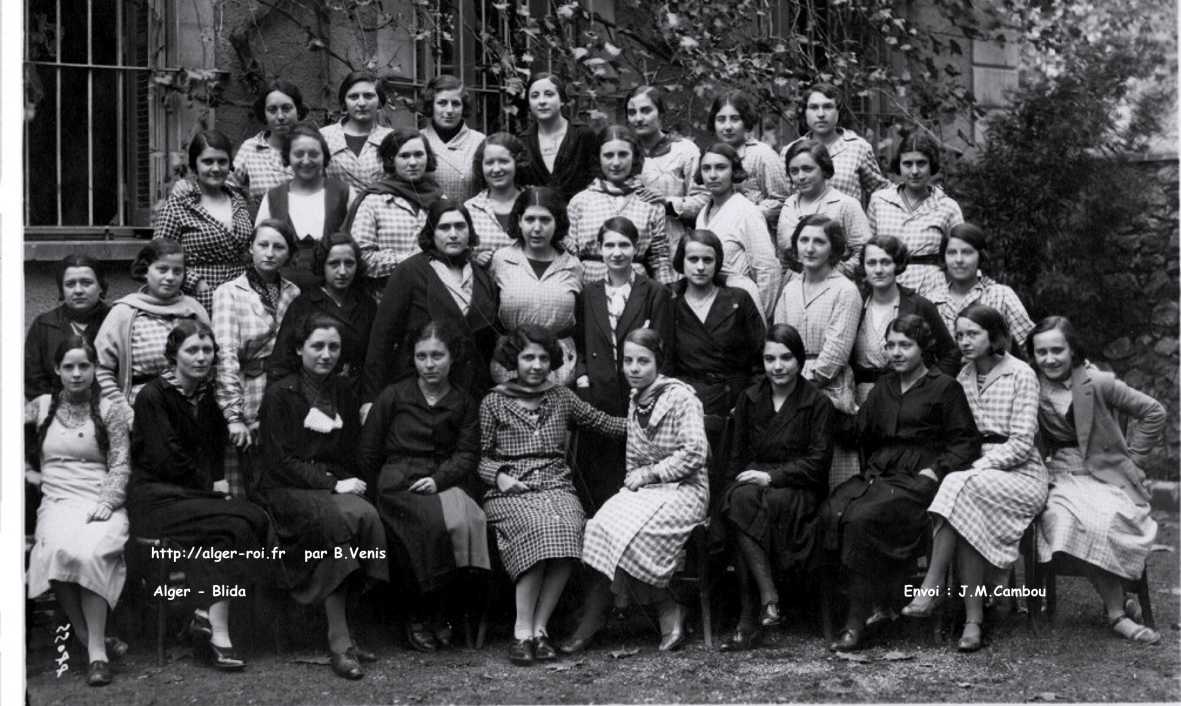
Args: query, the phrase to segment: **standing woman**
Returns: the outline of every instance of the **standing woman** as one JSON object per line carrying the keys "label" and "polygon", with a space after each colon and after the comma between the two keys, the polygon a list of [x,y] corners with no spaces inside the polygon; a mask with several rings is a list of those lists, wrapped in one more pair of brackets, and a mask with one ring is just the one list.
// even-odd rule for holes
{"label": "standing woman", "polygon": [[462,352],[462,338],[437,322],[430,322],[408,337],[417,375],[386,386],[381,392],[365,422],[357,455],[361,474],[373,488],[379,513],[390,537],[391,561],[413,601],[406,626],[408,642],[416,649],[427,652],[450,646],[451,631],[446,619],[445,592],[462,568],[490,570],[485,514],[464,490],[474,480],[480,452],[479,402],[465,390],[450,383],[451,368],[468,363],[451,352]]}
{"label": "standing woman", "polygon": [[474,251],[473,260],[482,267],[489,268],[495,250],[512,245],[511,226],[511,213],[522,186],[522,179],[528,167],[529,155],[520,139],[506,131],[489,135],[477,148],[473,160],[473,187],[477,194],[463,203],[472,216],[474,234],[480,245]]}
{"label": "standing woman", "polygon": [[550,187],[558,191],[564,201],[568,201],[591,182],[597,172],[598,155],[595,146],[595,132],[586,125],[568,120],[561,112],[568,99],[564,82],[553,73],[538,73],[530,78],[527,89],[529,111],[533,119],[528,129],[521,136],[530,156],[528,173],[523,180],[525,184]]}
{"label": "standing woman", "polygon": [[827,83],[817,83],[808,90],[801,112],[807,130],[801,138],[785,146],[782,152],[785,162],[790,162],[788,154],[798,142],[806,140],[817,141],[826,147],[832,161],[833,169],[829,184],[837,190],[854,198],[859,205],[865,205],[871,194],[880,189],[893,185],[881,172],[876,154],[872,146],[850,129],[839,127],[841,115],[838,92],[835,86]]}
{"label": "standing woman", "polygon": [[267,361],[267,378],[276,381],[299,371],[300,365],[295,336],[310,316],[328,317],[337,323],[342,342],[338,374],[348,382],[354,395],[360,398],[360,382],[371,329],[377,308],[376,302],[361,289],[364,270],[359,247],[347,233],[337,232],[317,241],[312,256],[312,270],[321,274],[320,284],[303,290],[292,302],[282,320],[272,354]]}
{"label": "standing woman", "polygon": [[426,210],[443,195],[430,175],[435,171],[436,163],[428,143],[421,133],[401,129],[390,132],[382,141],[379,150],[384,171],[382,179],[368,186],[352,204],[347,223],[351,234],[361,247],[371,290],[378,299],[387,279],[397,265],[418,252],[417,238],[426,222]]}
{"label": "standing woman", "polygon": [[934,303],[897,284],[897,276],[905,271],[908,265],[908,251],[902,242],[892,236],[878,236],[867,242],[860,256],[860,266],[868,291],[862,309],[851,361],[856,387],[856,403],[863,403],[877,380],[890,372],[889,360],[884,347],[886,329],[890,322],[902,315],[917,314],[926,322],[934,338],[932,353],[934,357],[926,362],[948,375],[957,375],[960,367],[959,352]]}
{"label": "standing woman", "polygon": [[[607,268],[606,279],[587,286],[577,300],[575,342],[579,360],[575,378],[580,396],[596,407],[614,416],[626,416],[632,390],[622,366],[624,341],[632,331],[642,328],[651,329],[671,344],[674,339],[671,301],[666,289],[644,275],[635,273],[632,263],[639,235],[633,223],[624,217],[612,217],[603,222],[598,234],[599,251]],[[622,486],[624,478],[625,444],[605,441],[601,443],[578,445],[577,467],[582,470],[590,507],[597,509]],[[672,354],[661,357],[661,372],[671,372]]]}
{"label": "standing woman", "polygon": [[69,254],[60,262],[55,271],[55,279],[59,293],[60,305],[37,316],[28,330],[25,341],[24,392],[27,400],[62,389],[60,375],[55,373],[56,364],[54,359],[58,346],[70,336],[82,336],[93,345],[96,335],[110,309],[104,300],[108,287],[104,272],[98,260],[85,255]]}
{"label": "standing woman", "polygon": [[638,233],[633,261],[637,273],[645,273],[662,284],[671,284],[677,277],[671,268],[664,207],[650,199],[639,177],[644,161],[636,135],[626,126],[612,125],[600,132],[595,140],[599,159],[599,176],[585,189],[574,196],[567,207],[570,226],[570,248],[583,262],[583,286],[600,281],[606,277],[607,267],[598,248],[597,234],[603,222],[612,217],[625,217],[633,223]]}
{"label": "standing woman", "polygon": [[379,113],[386,103],[386,95],[379,80],[371,72],[359,70],[349,73],[343,80],[338,92],[338,102],[344,114],[340,121],[323,127],[321,131],[328,144],[327,175],[343,181],[359,193],[383,177],[383,160],[379,153],[379,147],[391,129],[378,124]]}
{"label": "standing woman", "polygon": [[458,332],[455,355],[466,363],[454,369],[453,383],[469,394],[479,397],[490,387],[489,366],[496,340],[495,319],[499,301],[496,287],[489,273],[471,263],[471,249],[478,244],[467,208],[452,200],[438,200],[428,209],[426,222],[418,237],[419,252],[397,267],[389,279],[376,314],[366,353],[361,398],[367,407],[390,384],[415,374],[413,344],[406,338],[431,322],[444,324]]}
{"label": "standing woman", "polygon": [[98,687],[111,682],[106,642],[106,619],[119,597],[127,575],[122,550],[128,538],[129,525],[124,505],[129,474],[129,426],[131,411],[122,400],[103,400],[94,377],[98,355],[90,342],[82,336],[69,335],[57,346],[53,358],[59,379],[60,392],[43,394],[25,405],[25,424],[36,429],[36,452],[40,458],[40,472],[28,471],[25,476],[35,478],[43,496],[38,508],[34,544],[28,558],[28,595],[31,600],[52,588],[78,639],[87,647],[88,665],[87,684]]}
{"label": "standing woman", "polygon": [[450,75],[441,75],[432,79],[425,88],[422,96],[420,110],[430,123],[422,132],[438,162],[438,167],[435,174],[442,192],[449,199],[461,204],[476,193],[473,183],[473,156],[486,137],[483,133],[468,127],[465,121],[472,113],[472,96],[460,79]]}
{"label": "standing woman", "polygon": [[233,163],[232,181],[246,192],[252,204],[257,204],[272,189],[293,179],[292,163],[284,157],[284,143],[291,129],[300,121],[306,118],[308,111],[299,88],[291,82],[278,78],[269,82],[253,104],[253,115],[258,122],[264,125],[264,129],[242,143],[235,156]]}
{"label": "standing woman", "polygon": [[1010,334],[1018,346],[1024,345],[1034,324],[1021,300],[1009,286],[997,282],[982,272],[987,266],[988,239],[983,230],[972,223],[962,223],[953,227],[940,246],[940,259],[945,268],[945,275],[927,297],[934,303],[949,330],[953,330],[958,314],[969,305],[977,302],[999,311],[1004,318]]}
{"label": "standing woman", "polygon": [[313,252],[322,239],[340,230],[347,216],[353,194],[346,183],[338,179],[325,176],[329,157],[328,146],[322,134],[312,126],[300,125],[290,129],[281,146],[283,163],[294,170],[294,179],[269,190],[263,198],[255,223],[273,218],[287,223],[296,235],[296,247],[282,271],[283,275],[304,291],[314,288],[319,282],[321,273],[312,266]]}
{"label": "standing woman", "polygon": [[983,442],[983,454],[966,470],[946,477],[928,511],[936,517],[930,564],[922,587],[933,592],[918,595],[903,611],[903,615],[925,617],[937,601],[922,596],[935,596],[944,579],[949,562],[956,559],[958,581],[965,586],[965,626],[957,649],[968,653],[982,647],[983,586],[993,585],[988,572],[1006,568],[1018,558],[1020,537],[1046,505],[1048,475],[1034,440],[1038,429],[1039,386],[1037,376],[1030,367],[1008,353],[1009,334],[1001,313],[980,303],[964,308],[956,322],[956,338],[966,362],[957,379],[965,391]]}
{"label": "standing woman", "polygon": [[[221,411],[214,398],[211,372],[216,364],[217,350],[210,328],[202,322],[180,321],[167,336],[163,351],[169,367],[144,387],[135,401],[131,445],[132,473],[128,491],[128,512],[132,530],[137,536],[164,537],[184,549],[194,547],[232,557],[219,562],[199,559],[179,562],[189,586],[209,598],[213,585],[238,585],[248,587],[265,572],[265,562],[233,558],[233,552],[264,551],[272,546],[268,515],[256,505],[230,496],[222,472],[227,429]],[[214,600],[205,610],[197,610],[187,629],[196,638],[206,639],[215,668],[228,671],[242,670],[246,663],[237,655],[230,640],[229,619],[230,598]]]}
{"label": "standing woman", "polygon": [[633,89],[626,101],[627,120],[638,139],[644,164],[639,178],[649,192],[660,197],[665,212],[670,254],[675,252],[680,240],[708,199],[708,195],[695,180],[701,155],[700,150],[690,139],[675,137],[664,130],[662,120],[666,111],[665,94],[662,88],[646,85]]}
{"label": "standing woman", "polygon": [[164,341],[178,320],[192,319],[209,326],[209,316],[197,300],[180,293],[186,274],[186,254],[176,241],[154,240],[142,247],[130,269],[132,279],[145,283],[141,290],[129,294],[115,302],[95,337],[98,365],[95,375],[105,398],[122,398],[129,405],[134,405],[136,394],[167,367],[168,362],[164,354]]}
{"label": "standing woman", "polygon": [[782,205],[790,190],[784,167],[784,161],[778,158],[773,148],[750,135],[759,123],[758,115],[748,96],[740,91],[729,91],[717,97],[710,108],[706,123],[713,131],[716,138],[734,150],[740,161],[739,168],[748,176],[747,180],[735,180],[744,196],[757,207],[764,217],[766,227],[774,229]]}
{"label": "standing woman", "polygon": [[[736,651],[754,648],[761,639],[761,629],[781,623],[776,577],[790,577],[793,582],[806,578],[802,572],[812,549],[809,526],[828,491],[828,473],[833,451],[831,403],[814,385],[800,376],[807,355],[800,334],[790,325],[776,324],[769,329],[762,353],[765,377],[740,395],[734,414],[734,434],[728,466],[730,483],[719,510],[736,543],[741,612],[738,625],[733,635],[722,643],[721,651]],[[760,608],[757,615],[753,596],[757,591]]]}
{"label": "standing woman", "polygon": [[[791,280],[784,286],[772,312],[771,322],[790,324],[801,334],[806,353],[802,374],[819,388],[832,402],[836,412],[846,416],[835,421],[837,425],[852,426],[851,417],[857,413],[853,376],[849,361],[857,334],[862,299],[855,284],[834,269],[846,250],[846,235],[840,223],[822,215],[810,215],[800,221],[791,239],[792,250],[803,266],[802,275]],[[858,454],[847,439],[838,439],[829,476],[830,489],[858,473]]]}
{"label": "standing woman", "polygon": [[[1166,411],[1159,402],[1127,386],[1112,375],[1086,366],[1085,353],[1071,323],[1065,317],[1053,316],[1042,320],[1033,330],[1027,349],[1040,377],[1039,407],[1040,451],[1047,457],[1051,482],[1048,500],[1038,523],[1038,559],[1045,564],[1064,554],[1079,561],[1101,597],[1110,627],[1118,636],[1137,643],[1154,644],[1161,639],[1158,632],[1138,623],[1134,601],[1125,602],[1123,582],[1139,580],[1157,534],[1157,524],[1151,517],[1150,497],[1144,485],[1142,466],[1166,424]],[[1116,413],[1137,421],[1125,437]]]}
{"label": "standing woman", "polygon": [[[574,337],[576,299],[582,290],[582,266],[578,259],[566,250],[564,243],[569,227],[565,202],[556,190],[546,187],[527,187],[518,197],[510,217],[514,245],[499,250],[494,254],[491,268],[500,296],[499,321],[503,331],[513,331],[526,323],[543,327],[555,337],[563,355],[551,362],[551,378],[561,386],[573,382],[577,359]],[[495,358],[491,370],[494,382],[508,381],[512,368],[504,369]]]}
{"label": "standing woman", "polygon": [[814,562],[826,572],[839,572],[848,587],[849,607],[844,629],[830,650],[849,651],[861,648],[866,620],[873,606],[894,602],[903,595],[903,581],[917,558],[923,554],[930,525],[926,510],[944,477],[968,467],[980,454],[979,435],[963,390],[956,380],[926,366],[934,340],[925,320],[910,313],[893,320],[886,329],[886,348],[892,372],[877,383],[860,409],[857,420],[858,437],[866,462],[860,473],[834,489],[820,510],[816,531]]}
{"label": "standing woman", "polygon": [[[848,237],[848,253],[838,266],[842,273],[853,279],[856,261],[864,244],[870,237],[869,225],[861,204],[856,198],[834,188],[831,183],[834,173],[834,163],[825,146],[817,140],[803,139],[795,142],[785,150],[785,164],[795,192],[785,200],[777,225],[776,246],[780,259],[784,260],[791,247],[791,237],[800,220],[809,215],[818,214],[827,216],[841,223]],[[790,263],[789,268],[796,270],[798,263]]]}
{"label": "standing woman", "polygon": [[720,264],[730,286],[744,288],[758,307],[761,316],[769,311],[779,287],[781,269],[763,215],[756,206],[736,189],[749,178],[733,146],[717,142],[705,151],[701,160],[697,180],[709,193],[709,201],[697,214],[696,229],[712,231],[720,238],[724,248],[725,258]]}
{"label": "standing woman", "polygon": [[[361,430],[357,401],[346,382],[335,374],[341,348],[340,333],[333,319],[313,318],[306,320],[296,338],[301,364],[300,371],[268,386],[260,408],[260,497],[273,516],[279,541],[286,550],[285,568],[294,587],[291,596],[304,606],[323,602],[327,616],[331,668],[338,676],[354,680],[364,676],[359,661],[375,661],[377,656],[357,646],[350,635],[346,611],[349,594],[369,589],[375,581],[389,581],[385,533],[376,510],[365,497],[367,485],[357,474],[357,446]],[[314,551],[322,558],[309,563],[307,556]]]}
{"label": "standing woman", "polygon": [[566,457],[568,433],[572,425],[622,439],[626,433],[626,419],[607,415],[579,399],[567,388],[550,381],[551,363],[562,355],[553,335],[540,326],[525,324],[503,340],[495,354],[503,367],[514,371],[514,379],[497,385],[483,400],[480,407],[481,455],[478,470],[483,483],[490,487],[483,499],[488,522],[495,528],[497,544],[506,570],[515,583],[516,621],[509,656],[513,664],[524,665],[557,658],[548,636],[547,625],[581,551],[585,516],[574,490]]}
{"label": "standing woman", "polygon": [[176,240],[185,250],[186,267],[183,291],[195,297],[207,311],[211,310],[214,290],[223,283],[241,275],[244,270],[242,260],[251,238],[251,217],[245,199],[227,186],[232,148],[228,139],[217,130],[200,132],[190,142],[188,150],[189,166],[196,175],[198,188],[171,194],[154,223],[154,239]]}
{"label": "standing woman", "polygon": [[708,453],[701,402],[688,384],[659,374],[665,355],[663,342],[652,329],[637,329],[628,334],[623,346],[622,367],[634,392],[627,416],[627,474],[622,488],[587,521],[581,559],[600,574],[590,590],[589,604],[574,639],[560,647],[565,654],[582,650],[604,622],[612,593],[633,598],[637,603],[658,605],[661,636],[659,651],[674,651],[685,642],[684,608],[667,586],[672,577],[685,563],[685,546],[694,528],[706,523],[709,498]]}
{"label": "standing woman", "polygon": [[253,479],[249,478],[249,452],[257,438],[258,412],[267,383],[267,361],[273,350],[280,325],[289,306],[299,294],[299,288],[281,276],[280,271],[294,248],[294,234],[285,223],[269,219],[256,226],[250,248],[251,266],[243,275],[219,287],[214,296],[213,329],[220,348],[216,374],[216,399],[223,412],[231,443],[239,452],[224,469],[231,496],[244,497],[253,492]]}
{"label": "standing woman", "polygon": [[904,137],[892,162],[892,171],[904,178],[900,185],[875,191],[870,198],[867,214],[873,235],[892,235],[906,244],[911,256],[908,270],[898,282],[924,296],[939,286],[942,281],[940,247],[952,227],[963,222],[961,207],[938,186],[932,184],[932,178],[940,171],[940,147],[927,133],[916,131]]}

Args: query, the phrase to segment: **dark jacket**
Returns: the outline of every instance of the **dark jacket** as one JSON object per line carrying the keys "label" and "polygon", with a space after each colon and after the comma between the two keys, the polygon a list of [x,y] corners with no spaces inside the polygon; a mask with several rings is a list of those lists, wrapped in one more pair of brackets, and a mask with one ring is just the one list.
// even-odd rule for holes
{"label": "dark jacket", "polygon": [[326,435],[304,428],[304,420],[311,407],[302,389],[299,373],[268,384],[260,409],[260,438],[262,475],[260,481],[260,491],[284,488],[333,490],[337,480],[357,476],[355,457],[360,430],[359,405],[345,382],[338,376],[332,376],[325,383],[325,394],[331,395],[344,426]]}
{"label": "dark jacket", "polygon": [[558,190],[567,203],[576,194],[587,187],[600,172],[598,155],[596,147],[596,132],[586,125],[570,121],[564,138],[554,161],[555,171],[551,174],[542,158],[536,124],[532,124],[520,137],[525,144],[529,157],[528,167],[522,177],[522,183],[537,186],[547,186]]}
{"label": "dark jacket", "polygon": [[[64,305],[60,305],[37,316],[27,333],[25,345],[25,396],[28,401],[42,394],[49,394],[61,389],[60,378],[55,374],[53,357],[59,345],[74,333],[70,321],[66,315]],[[105,302],[99,301],[90,316],[86,317],[87,326],[83,335],[92,345],[98,331],[110,308]]]}
{"label": "dark jacket", "polygon": [[351,384],[354,394],[359,394],[359,383],[367,351],[370,332],[378,305],[355,285],[350,291],[344,307],[339,307],[318,285],[311,289],[303,291],[292,303],[285,314],[277,336],[273,352],[267,361],[268,380],[281,380],[291,374],[300,372],[302,363],[296,350],[296,340],[305,320],[312,316],[324,316],[338,322],[341,328],[342,347],[338,371]]}
{"label": "dark jacket", "polygon": [[430,264],[431,255],[421,252],[398,264],[388,280],[371,329],[361,388],[361,402],[372,402],[387,385],[414,373],[412,351],[405,344],[407,336],[431,321],[448,324],[464,338],[465,350],[461,352],[451,351],[453,358],[462,358],[452,366],[452,383],[478,398],[491,386],[489,364],[497,337],[496,323],[499,306],[499,295],[491,276],[484,268],[472,266],[473,289],[469,312],[463,315],[447,288]]}
{"label": "dark jacket", "polygon": [[[911,289],[898,285],[899,293],[898,316],[913,314],[920,316],[930,327],[934,340],[933,352],[934,360],[927,363],[933,364],[943,373],[955,378],[961,368],[961,354],[934,304]],[[864,368],[851,361],[852,368],[857,382],[873,382],[879,377],[887,373],[889,369],[874,369]],[[865,308],[861,313],[859,327],[865,324]]]}
{"label": "dark jacket", "polygon": [[672,372],[672,348],[674,337],[671,300],[665,288],[646,276],[636,274],[629,297],[613,335],[608,317],[605,282],[597,282],[587,286],[576,299],[575,344],[579,356],[575,376],[588,375],[590,387],[578,390],[585,399],[598,408],[615,416],[626,416],[631,389],[621,370],[624,338],[633,330],[646,327],[658,332],[665,347],[664,363],[659,372],[668,375]]}
{"label": "dark jacket", "polygon": [[831,401],[810,382],[800,377],[794,390],[778,411],[774,410],[771,395],[771,385],[765,378],[752,386],[739,396],[734,415],[734,431],[729,462],[729,480],[733,480],[740,472],[751,469],[767,472],[771,477],[771,486],[777,488],[798,488],[812,491],[822,498],[828,491],[828,474],[833,452],[832,424],[834,413]]}

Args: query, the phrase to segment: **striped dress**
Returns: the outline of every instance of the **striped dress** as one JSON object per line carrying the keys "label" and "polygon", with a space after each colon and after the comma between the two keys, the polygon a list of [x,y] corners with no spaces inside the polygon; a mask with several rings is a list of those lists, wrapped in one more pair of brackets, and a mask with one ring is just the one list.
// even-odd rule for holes
{"label": "striped dress", "polygon": [[706,521],[709,496],[707,463],[708,447],[705,436],[702,405],[691,387],[675,379],[661,377],[655,382],[657,398],[646,426],[639,422],[634,396],[628,413],[626,464],[628,471],[643,470],[648,483],[636,491],[621,489],[587,522],[582,557],[585,563],[612,579],[620,569],[639,581],[662,588],[681,567],[685,557],[684,548],[692,530]]}
{"label": "striped dress", "polygon": [[1034,442],[1038,426],[1039,385],[1036,374],[1028,365],[1006,353],[1001,360],[983,379],[979,379],[974,362],[966,364],[957,378],[965,392],[977,426],[984,439],[983,454],[966,470],[947,474],[928,510],[936,516],[937,529],[945,521],[992,565],[1005,568],[1018,558],[1018,543],[1026,529],[1045,506],[1048,491],[1047,472]]}

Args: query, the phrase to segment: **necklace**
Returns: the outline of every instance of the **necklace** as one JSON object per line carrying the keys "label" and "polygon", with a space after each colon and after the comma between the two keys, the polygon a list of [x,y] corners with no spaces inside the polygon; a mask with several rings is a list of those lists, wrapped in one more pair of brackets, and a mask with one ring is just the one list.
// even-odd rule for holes
{"label": "necklace", "polygon": [[82,403],[72,402],[68,400],[62,399],[55,413],[55,419],[64,427],[68,429],[77,429],[81,427],[90,420],[90,408],[89,401]]}

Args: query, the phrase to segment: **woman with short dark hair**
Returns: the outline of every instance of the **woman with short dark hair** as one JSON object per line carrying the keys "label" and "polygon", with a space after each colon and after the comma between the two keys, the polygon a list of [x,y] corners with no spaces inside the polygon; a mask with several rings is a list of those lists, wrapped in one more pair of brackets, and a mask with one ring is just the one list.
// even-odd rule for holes
{"label": "woman with short dark hair", "polygon": [[354,70],[344,77],[338,91],[338,103],[343,114],[340,120],[319,129],[329,145],[327,176],[339,178],[359,193],[383,177],[383,159],[379,153],[380,145],[392,129],[379,124],[379,116],[387,101],[383,83],[368,70]]}
{"label": "woman with short dark hair", "polygon": [[27,400],[60,390],[60,377],[55,372],[54,356],[58,346],[69,336],[82,335],[92,344],[110,308],[104,300],[108,287],[103,268],[97,260],[87,255],[72,254],[66,256],[55,269],[55,279],[61,304],[36,316],[27,333],[25,341],[24,393]]}
{"label": "woman with short dark hair", "polygon": [[474,195],[473,180],[473,155],[486,137],[483,133],[468,126],[465,121],[472,115],[472,96],[464,82],[455,76],[444,74],[431,79],[423,90],[419,112],[428,119],[428,124],[421,132],[428,142],[438,162],[435,176],[444,195],[457,203],[462,203]]}
{"label": "woman with short dark hair", "polygon": [[233,180],[236,185],[245,190],[252,204],[258,204],[268,191],[291,180],[293,172],[290,162],[283,157],[284,148],[283,144],[292,127],[307,117],[308,111],[298,86],[282,78],[277,78],[267,83],[259,93],[252,107],[252,113],[258,123],[263,125],[264,129],[242,143],[235,156],[233,164]]}
{"label": "woman with short dark hair", "polygon": [[777,157],[773,148],[754,137],[753,132],[759,124],[758,115],[750,98],[744,92],[733,90],[724,93],[715,98],[707,116],[706,126],[716,138],[736,151],[742,171],[749,177],[744,180],[735,180],[736,187],[764,216],[766,228],[773,229],[776,225],[783,202],[790,190],[784,167],[784,162]]}

